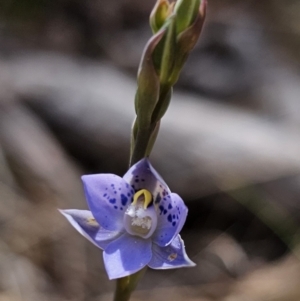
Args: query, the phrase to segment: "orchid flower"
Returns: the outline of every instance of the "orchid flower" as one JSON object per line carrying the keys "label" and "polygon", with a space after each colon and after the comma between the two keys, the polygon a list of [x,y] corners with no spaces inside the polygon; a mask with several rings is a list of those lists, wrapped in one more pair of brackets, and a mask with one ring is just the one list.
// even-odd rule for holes
{"label": "orchid flower", "polygon": [[137,272],[147,265],[154,269],[166,269],[184,267],[190,267],[195,265],[188,257],[185,251],[184,243],[179,234],[185,222],[188,210],[180,196],[171,192],[166,184],[147,159],[142,159],[128,170],[123,178],[112,174],[102,174],[86,175],[82,177],[86,198],[90,210],[61,210],[61,212],[76,230],[95,245],[103,250],[103,257],[106,270],[110,279],[120,278]]}

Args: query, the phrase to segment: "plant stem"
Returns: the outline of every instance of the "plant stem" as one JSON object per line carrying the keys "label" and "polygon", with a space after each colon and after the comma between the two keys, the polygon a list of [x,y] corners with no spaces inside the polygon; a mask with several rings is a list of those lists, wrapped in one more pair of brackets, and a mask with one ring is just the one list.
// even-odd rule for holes
{"label": "plant stem", "polygon": [[118,279],[117,279],[115,295],[113,300],[116,301],[129,301],[132,292],[133,292],[137,285],[140,279],[144,274],[147,268],[148,267],[146,267],[134,274]]}

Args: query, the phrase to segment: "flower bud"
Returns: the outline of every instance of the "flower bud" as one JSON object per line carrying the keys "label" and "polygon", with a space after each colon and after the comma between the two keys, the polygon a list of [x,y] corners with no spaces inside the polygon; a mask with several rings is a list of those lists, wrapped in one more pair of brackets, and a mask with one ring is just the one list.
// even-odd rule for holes
{"label": "flower bud", "polygon": [[137,116],[137,124],[139,129],[147,128],[151,122],[151,117],[157,103],[159,96],[159,88],[160,90],[159,78],[156,72],[153,62],[152,55],[155,48],[164,35],[166,30],[161,30],[149,40],[144,50],[144,51],[139,68],[138,75],[138,88],[136,93],[135,102],[135,108]]}
{"label": "flower bud", "polygon": [[198,13],[195,20],[189,27],[179,34],[177,38],[176,53],[175,64],[173,69],[173,73],[170,80],[174,85],[177,80],[180,72],[188,56],[189,52],[193,49],[196,44],[201,33],[206,14],[207,0],[202,0]]}
{"label": "flower bud", "polygon": [[167,1],[169,0],[157,0],[156,4],[153,9],[150,15],[150,25],[152,29],[153,33],[155,33],[159,31],[162,27],[166,20],[168,18],[172,11],[173,4],[171,4]]}
{"label": "flower bud", "polygon": [[174,64],[176,48],[176,15],[173,15],[173,16],[169,18],[169,23],[167,27],[167,31],[164,39],[164,43],[161,60],[160,71],[160,83],[163,85],[168,85],[169,78],[172,72],[172,71]]}
{"label": "flower bud", "polygon": [[180,33],[189,27],[195,20],[198,14],[200,4],[200,0],[178,0],[176,3],[174,10],[177,16],[177,31],[178,35]]}

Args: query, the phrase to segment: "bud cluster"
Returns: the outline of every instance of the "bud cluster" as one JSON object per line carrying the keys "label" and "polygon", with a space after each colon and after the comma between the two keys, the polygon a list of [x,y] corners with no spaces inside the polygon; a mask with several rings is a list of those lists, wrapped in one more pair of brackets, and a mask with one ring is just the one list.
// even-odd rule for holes
{"label": "bud cluster", "polygon": [[206,0],[180,0],[171,3],[167,0],[158,0],[150,16],[150,25],[154,35],[150,39],[145,47],[140,64],[138,74],[138,86],[135,98],[135,103],[136,119],[133,126],[131,148],[131,164],[133,164],[142,158],[149,155],[156,139],[160,122],[168,107],[172,96],[172,87],[177,81],[183,66],[190,52],[194,47],[200,35],[205,17],[207,3]]}

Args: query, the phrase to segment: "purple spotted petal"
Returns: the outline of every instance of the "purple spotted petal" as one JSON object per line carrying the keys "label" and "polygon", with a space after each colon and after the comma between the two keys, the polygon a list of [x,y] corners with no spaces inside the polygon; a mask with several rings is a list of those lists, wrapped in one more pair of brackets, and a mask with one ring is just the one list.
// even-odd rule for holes
{"label": "purple spotted petal", "polygon": [[151,192],[154,200],[154,204],[158,204],[162,198],[170,193],[170,191],[167,185],[161,177],[152,166],[148,160],[148,159],[144,158],[131,167],[124,176],[123,179],[133,187],[137,191],[141,189],[146,189]]}
{"label": "purple spotted petal", "polygon": [[166,247],[160,247],[157,245],[153,244],[152,249],[153,256],[151,260],[148,265],[150,268],[157,269],[168,269],[186,267],[192,267],[196,265],[188,257],[185,251],[184,243],[180,236],[181,235],[177,235],[170,245]]}
{"label": "purple spotted petal", "polygon": [[163,198],[160,203],[158,207],[158,217],[157,228],[152,237],[153,242],[162,247],[169,245],[174,238],[178,235],[182,228],[185,222],[187,215],[188,210],[180,196],[174,193],[172,193]]}
{"label": "purple spotted petal", "polygon": [[123,229],[123,216],[126,209],[131,202],[134,192],[132,188],[121,177],[111,174],[97,174],[93,175],[86,175],[82,177],[86,198],[90,209],[93,215],[100,225],[104,228],[111,231],[119,231]]}
{"label": "purple spotted petal", "polygon": [[104,262],[106,270],[110,279],[114,279],[130,275],[138,271],[148,264],[152,256],[151,245],[151,239],[146,240],[142,238],[136,236],[132,236],[126,233],[120,237],[109,244],[103,253]]}
{"label": "purple spotted petal", "polygon": [[104,250],[108,244],[113,240],[117,238],[121,233],[114,231],[109,231],[101,228],[94,218],[91,212],[87,210],[80,210],[70,209],[68,210],[59,210],[61,214],[63,214],[74,228],[82,235],[98,247]]}

